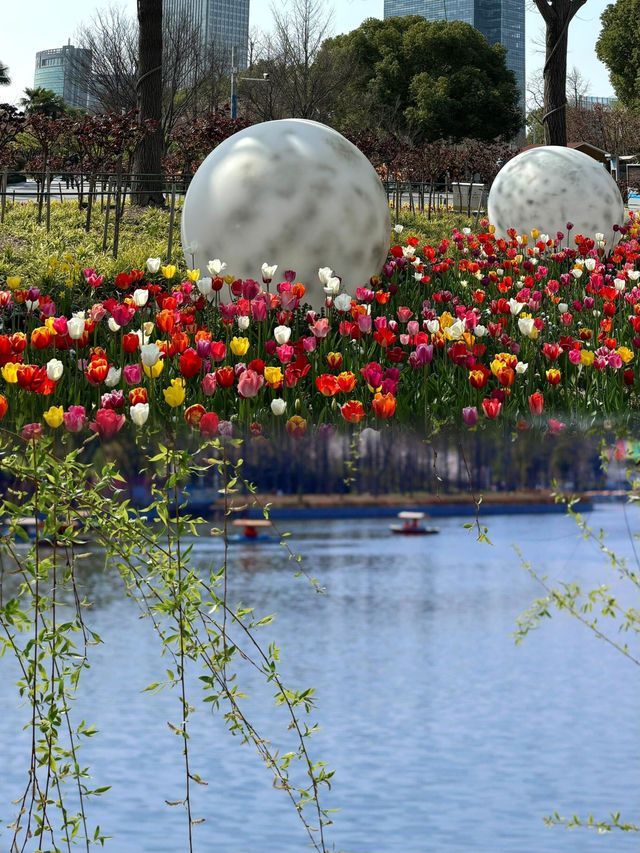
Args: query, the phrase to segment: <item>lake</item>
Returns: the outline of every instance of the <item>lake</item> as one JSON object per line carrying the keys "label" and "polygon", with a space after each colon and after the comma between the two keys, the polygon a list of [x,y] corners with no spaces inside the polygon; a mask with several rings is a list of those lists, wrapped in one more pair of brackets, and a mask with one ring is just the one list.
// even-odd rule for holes
{"label": "lake", "polygon": [[[518,617],[543,591],[523,569],[511,543],[544,575],[585,585],[609,584],[630,604],[631,592],[604,562],[593,543],[581,540],[575,522],[563,514],[488,517],[491,546],[476,543],[459,518],[438,519],[439,536],[391,537],[385,520],[278,522],[326,592],[318,596],[277,544],[238,545],[230,549],[229,598],[255,607],[258,614],[276,613],[273,624],[260,630],[265,643],[274,638],[282,650],[282,672],[289,687],[316,687],[317,710],[310,716],[322,729],[309,740],[311,755],[336,770],[332,791],[324,796],[323,807],[338,809],[327,832],[327,844],[346,851],[517,851],[637,851],[637,836],[545,827],[542,816],[552,813],[606,816],[613,809],[637,824],[640,798],[638,716],[640,685],[637,668],[571,617],[558,613],[516,647],[512,635]],[[86,617],[105,642],[92,650],[92,667],[83,675],[76,711],[101,731],[83,746],[81,763],[90,765],[95,783],[113,788],[91,806],[90,822],[115,837],[104,844],[107,851],[166,852],[186,849],[185,811],[164,803],[183,797],[181,743],[166,725],[179,719],[178,695],[169,691],[154,695],[140,692],[149,683],[161,680],[170,661],[161,659],[151,625],[123,595],[121,581],[106,571],[98,555],[83,574],[86,596],[96,603]],[[194,788],[194,816],[207,819],[194,828],[195,849],[212,852],[298,853],[308,842],[286,794],[271,787],[271,776],[251,747],[232,737],[208,705],[198,704],[197,671],[189,693],[194,706],[190,742],[192,769],[210,783]],[[0,661],[0,745],[0,849],[6,849],[15,801],[26,784],[28,732],[19,733],[28,715],[13,686],[16,666],[6,657]],[[244,671],[237,678],[251,697],[246,703],[246,714],[275,745],[286,744],[286,720],[256,676]],[[633,556],[629,530],[638,531],[638,511],[621,505],[600,505],[590,515],[590,524],[610,532],[610,541],[621,554]],[[195,543],[191,561],[204,570],[220,563],[221,543],[213,538]]]}

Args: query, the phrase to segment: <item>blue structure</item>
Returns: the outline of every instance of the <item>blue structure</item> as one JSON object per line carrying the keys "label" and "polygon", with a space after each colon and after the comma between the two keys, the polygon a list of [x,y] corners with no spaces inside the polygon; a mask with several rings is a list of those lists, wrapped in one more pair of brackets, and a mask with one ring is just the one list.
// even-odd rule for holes
{"label": "blue structure", "polygon": [[524,0],[384,0],[384,18],[405,16],[413,14],[421,15],[430,21],[462,21],[471,25],[485,36],[490,45],[500,43],[507,48],[506,66],[514,73],[520,94],[521,107],[524,107],[525,97],[525,5]]}
{"label": "blue structure", "polygon": [[199,29],[202,44],[213,47],[216,52],[225,54],[227,67],[231,70],[231,59],[232,49],[235,48],[235,64],[240,71],[246,69],[249,37],[249,14],[250,0],[164,0],[163,12],[165,26],[171,26],[171,22],[185,15],[190,23]]}

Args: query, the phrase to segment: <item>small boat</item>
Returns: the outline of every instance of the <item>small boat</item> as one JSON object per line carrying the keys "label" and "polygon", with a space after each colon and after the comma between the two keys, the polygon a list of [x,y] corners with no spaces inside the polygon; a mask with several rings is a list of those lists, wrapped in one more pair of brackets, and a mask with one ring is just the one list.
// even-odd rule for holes
{"label": "small boat", "polygon": [[242,528],[242,532],[228,535],[227,540],[228,544],[250,544],[262,542],[280,542],[282,537],[271,535],[266,532],[272,525],[272,522],[267,519],[252,519],[245,518],[241,519],[233,519],[232,526],[236,528]]}
{"label": "small boat", "polygon": [[403,522],[400,524],[391,525],[390,529],[393,534],[408,535],[431,535],[439,533],[439,528],[425,526],[418,523],[427,516],[423,512],[403,511],[398,514],[398,518]]}

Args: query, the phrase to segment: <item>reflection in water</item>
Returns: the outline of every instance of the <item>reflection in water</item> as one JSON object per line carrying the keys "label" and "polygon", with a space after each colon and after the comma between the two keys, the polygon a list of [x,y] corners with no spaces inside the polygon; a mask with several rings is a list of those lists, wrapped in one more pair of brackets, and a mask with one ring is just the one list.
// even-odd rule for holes
{"label": "reflection in water", "polygon": [[[291,548],[303,555],[305,568],[327,591],[319,596],[278,544],[240,545],[229,548],[229,599],[255,608],[256,615],[277,614],[273,624],[259,630],[263,644],[275,641],[282,649],[282,671],[289,686],[317,688],[319,733],[310,740],[312,756],[338,771],[324,807],[339,808],[327,838],[340,850],[579,851],[611,849],[611,841],[594,834],[545,829],[541,816],[552,812],[606,815],[612,808],[633,821],[638,805],[637,681],[633,667],[568,617],[556,616],[517,648],[511,636],[517,616],[540,594],[508,544],[517,540],[526,556],[553,578],[617,585],[588,543],[580,542],[571,520],[555,516],[494,517],[488,522],[494,547],[476,546],[457,519],[442,520],[440,536],[424,539],[393,536],[377,521],[294,522],[281,525],[292,532]],[[105,642],[91,650],[92,668],[83,674],[75,713],[98,726],[101,734],[83,746],[82,761],[91,766],[97,784],[112,784],[112,790],[93,806],[91,818],[116,839],[106,843],[106,850],[171,851],[184,848],[184,810],[164,805],[183,796],[181,748],[166,723],[180,719],[179,697],[170,691],[153,696],[140,692],[150,682],[162,680],[167,666],[149,620],[142,620],[134,602],[126,599],[118,573],[98,554],[83,563],[78,575],[85,597],[94,604],[85,617]],[[271,787],[269,775],[251,748],[234,741],[210,707],[198,703],[201,671],[189,672],[190,693],[195,707],[191,743],[195,771],[210,783],[194,792],[194,812],[206,822],[194,828],[197,848],[209,851],[300,851],[306,839],[286,797]],[[25,778],[24,710],[16,694],[11,660],[4,656],[0,684],[0,741],[3,745],[3,771],[0,775],[0,817],[10,823],[14,800]],[[273,690],[249,667],[238,665],[238,684],[250,696],[244,703],[246,715],[282,750],[290,744],[284,715],[273,706]],[[223,543],[207,536],[193,545],[192,564],[205,575],[222,564]],[[621,508],[597,509],[591,522],[608,530],[630,552]],[[637,841],[622,835],[615,838],[616,850],[635,850]]]}

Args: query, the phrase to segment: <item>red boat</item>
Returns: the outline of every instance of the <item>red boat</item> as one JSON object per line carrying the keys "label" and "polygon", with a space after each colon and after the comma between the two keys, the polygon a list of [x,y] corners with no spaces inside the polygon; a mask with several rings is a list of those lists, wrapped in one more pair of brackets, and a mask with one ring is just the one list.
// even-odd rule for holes
{"label": "red boat", "polygon": [[439,533],[439,528],[425,526],[418,523],[426,517],[424,512],[416,512],[404,511],[397,514],[402,523],[389,526],[393,534],[414,536],[417,535],[431,535]]}

